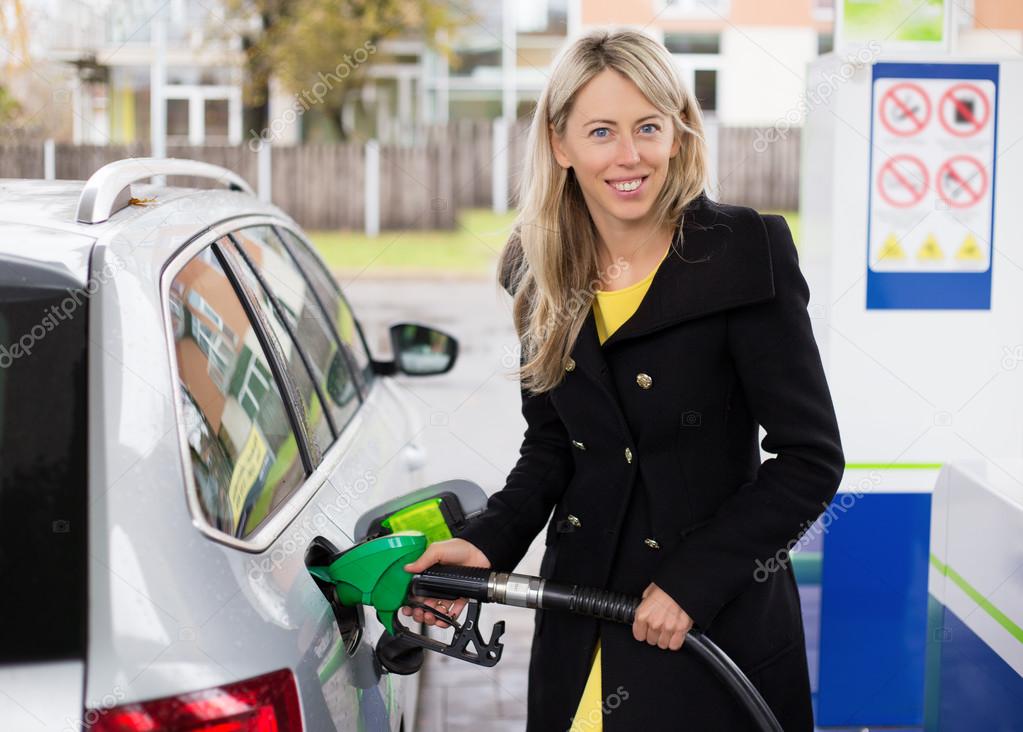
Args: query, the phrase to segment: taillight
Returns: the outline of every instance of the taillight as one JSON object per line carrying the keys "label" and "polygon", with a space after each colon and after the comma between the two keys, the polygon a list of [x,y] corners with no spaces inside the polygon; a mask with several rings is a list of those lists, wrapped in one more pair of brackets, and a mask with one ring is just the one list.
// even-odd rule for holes
{"label": "taillight", "polygon": [[302,727],[296,683],[292,671],[285,669],[247,680],[197,692],[120,706],[105,710],[90,710],[85,717],[92,724],[87,728],[92,732],[301,732]]}

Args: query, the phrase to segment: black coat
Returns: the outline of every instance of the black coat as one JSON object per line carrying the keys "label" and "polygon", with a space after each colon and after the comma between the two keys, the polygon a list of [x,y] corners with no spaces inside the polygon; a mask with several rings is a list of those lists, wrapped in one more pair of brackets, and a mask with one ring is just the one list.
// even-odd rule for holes
{"label": "black coat", "polygon": [[[834,497],[845,466],[834,409],[807,312],[809,292],[784,218],[712,201],[701,195],[685,215],[683,257],[673,251],[662,261],[636,313],[600,345],[591,309],[566,365],[565,379],[552,391],[532,397],[522,390],[522,408],[527,424],[519,458],[503,489],[490,497],[486,511],[457,534],[483,550],[496,570],[513,571],[551,514],[540,575],[555,580],[640,595],[651,581],[668,593],[751,678],[788,732],[812,732],[813,721],[799,597],[790,564],[768,561],[783,556]],[[630,626],[591,619],[560,611],[537,610],[528,685],[528,732],[567,731],[584,686],[599,630],[602,649],[602,690],[605,732],[674,729],[743,731],[749,723],[718,681],[684,648],[672,652],[634,639]],[[758,424],[765,428],[764,450],[776,456],[760,463]]]}

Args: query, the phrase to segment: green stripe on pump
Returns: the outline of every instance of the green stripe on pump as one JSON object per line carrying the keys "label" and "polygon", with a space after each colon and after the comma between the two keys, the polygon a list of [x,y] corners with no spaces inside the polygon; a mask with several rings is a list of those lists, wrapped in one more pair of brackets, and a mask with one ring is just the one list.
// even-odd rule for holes
{"label": "green stripe on pump", "polygon": [[932,553],[930,557],[930,563],[938,572],[947,577],[973,600],[979,606],[1011,635],[1018,641],[1023,643],[1023,629],[1004,613],[996,607],[964,578],[948,565],[944,564]]}
{"label": "green stripe on pump", "polygon": [[800,551],[789,555],[798,585],[820,585],[822,574],[822,552]]}
{"label": "green stripe on pump", "polygon": [[846,469],[904,469],[927,470],[936,470],[942,467],[943,463],[846,463]]}

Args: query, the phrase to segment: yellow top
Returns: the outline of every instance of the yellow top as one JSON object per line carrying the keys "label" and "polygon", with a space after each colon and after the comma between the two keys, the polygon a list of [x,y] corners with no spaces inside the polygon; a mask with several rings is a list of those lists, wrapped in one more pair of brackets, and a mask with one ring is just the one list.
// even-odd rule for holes
{"label": "yellow top", "polygon": [[[627,320],[633,315],[646,293],[657,270],[666,257],[669,250],[669,246],[656,267],[641,281],[620,290],[606,291],[596,291],[593,305],[598,335],[601,344]],[[602,704],[600,671],[601,663],[601,651],[600,642],[598,638],[589,676],[575,714],[570,732],[602,732]]]}
{"label": "yellow top", "polygon": [[670,245],[665,251],[661,259],[648,275],[638,282],[621,289],[606,291],[596,290],[593,306],[597,331],[601,343],[628,319],[633,314],[645,295],[656,272],[670,250]]}

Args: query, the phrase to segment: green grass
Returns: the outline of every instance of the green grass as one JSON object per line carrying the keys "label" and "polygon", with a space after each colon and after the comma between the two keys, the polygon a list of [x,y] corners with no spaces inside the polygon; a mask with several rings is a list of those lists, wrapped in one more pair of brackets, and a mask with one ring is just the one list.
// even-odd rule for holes
{"label": "green grass", "polygon": [[513,210],[502,216],[485,209],[472,209],[460,213],[455,231],[411,230],[384,231],[377,237],[370,237],[360,232],[338,231],[311,231],[309,236],[332,270],[352,273],[364,271],[369,275],[406,272],[443,273],[485,276],[492,272],[495,259],[507,240],[515,215]]}
{"label": "green grass", "polygon": [[800,247],[801,240],[800,239],[801,232],[800,227],[800,216],[797,211],[785,210],[761,210],[760,213],[765,214],[779,214],[785,217],[792,233],[797,249]]}
{"label": "green grass", "polygon": [[[508,238],[514,218],[514,211],[498,215],[486,209],[470,209],[459,214],[457,227],[454,231],[402,230],[383,231],[377,238],[353,231],[309,231],[309,236],[333,271],[349,275],[364,273],[368,275],[421,274],[427,276],[434,274],[486,277],[494,272],[496,258]],[[800,240],[800,219],[797,211],[765,211],[761,213],[780,213],[787,219],[798,247]]]}

